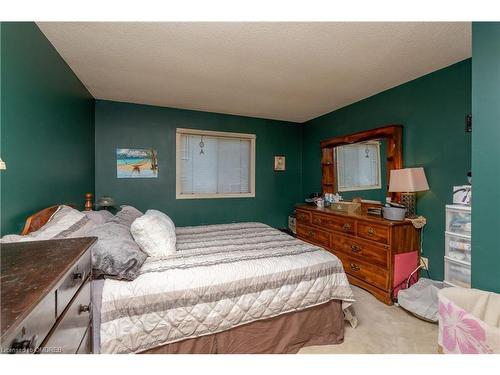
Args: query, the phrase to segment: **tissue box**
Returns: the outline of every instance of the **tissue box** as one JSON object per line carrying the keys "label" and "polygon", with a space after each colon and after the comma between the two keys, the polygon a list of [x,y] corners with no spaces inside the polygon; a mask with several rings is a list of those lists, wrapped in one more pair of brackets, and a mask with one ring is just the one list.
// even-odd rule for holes
{"label": "tissue box", "polygon": [[329,209],[333,211],[341,212],[349,214],[357,214],[361,213],[361,203],[350,202],[340,201],[341,202],[336,202],[332,203]]}

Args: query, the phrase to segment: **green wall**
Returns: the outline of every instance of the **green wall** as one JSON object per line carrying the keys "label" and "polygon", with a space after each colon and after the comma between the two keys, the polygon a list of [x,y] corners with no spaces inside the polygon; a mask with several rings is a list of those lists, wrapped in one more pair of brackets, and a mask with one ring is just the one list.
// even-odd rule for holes
{"label": "green wall", "polygon": [[[383,92],[310,121],[305,125],[303,133],[303,194],[320,190],[321,173],[320,168],[320,141],[327,138],[383,126],[389,124],[400,124],[404,125],[403,138],[404,166],[408,167],[424,166],[431,191],[418,194],[417,210],[419,214],[425,216],[428,221],[424,234],[424,256],[428,257],[431,277],[435,279],[443,279],[443,269],[445,217],[445,204],[452,203],[452,186],[466,183],[466,173],[471,169],[471,136],[464,131],[464,117],[471,112],[471,60],[469,59]],[[380,192],[372,191],[364,194],[360,192],[359,196],[382,199]]]}
{"label": "green wall", "polygon": [[500,185],[500,23],[473,23],[472,31],[473,37],[472,92],[473,124],[472,147],[473,189],[472,220],[472,287],[480,289],[488,290],[500,293],[500,201],[499,197]]}
{"label": "green wall", "polygon": [[[118,204],[131,204],[142,210],[153,208],[167,212],[179,226],[246,221],[260,221],[276,227],[287,227],[287,216],[292,210],[295,203],[301,199],[301,125],[277,121],[219,114],[97,100],[95,110],[95,186],[96,196],[108,195],[114,198]],[[247,198],[175,200],[175,132],[177,127],[248,133],[256,134],[256,198]],[[116,148],[156,148],[158,152],[159,174],[158,179],[116,179]],[[286,172],[277,172],[273,171],[274,155],[286,155]]]}
{"label": "green wall", "polygon": [[[499,291],[500,246],[498,237],[500,202],[492,198],[500,186],[499,125],[500,112],[498,104],[500,81],[499,23],[477,23],[473,25],[473,68],[469,59],[381,93],[300,125],[279,121],[105,101],[95,101],[34,23],[3,23],[0,28],[1,58],[0,155],[9,167],[0,173],[1,203],[1,234],[19,232],[27,215],[46,206],[62,202],[81,204],[84,193],[95,189],[96,196],[111,195],[120,204],[132,204],[143,210],[157,208],[170,214],[179,226],[252,220],[264,222],[276,227],[286,226],[287,217],[294,205],[311,192],[320,190],[320,161],[319,142],[326,138],[396,123],[404,125],[404,165],[425,167],[431,191],[419,194],[417,210],[429,220],[424,235],[424,256],[429,257],[431,278],[442,279],[444,247],[444,205],[452,201],[451,186],[466,183],[465,175],[471,167],[471,138],[464,131],[464,116],[472,111],[472,97],[474,102],[474,133],[472,146],[474,175],[473,238],[473,287]],[[238,199],[175,200],[175,131],[177,127],[252,133],[257,134],[256,198]],[[115,151],[117,147],[156,147],[159,152],[159,179],[116,179]],[[287,171],[273,172],[273,155],[287,156]],[[370,199],[384,199],[384,191],[366,191],[358,194]]]}
{"label": "green wall", "polygon": [[1,234],[15,233],[22,229],[25,218],[35,211],[60,202],[82,204],[85,192],[94,190],[94,100],[72,71],[34,23],[10,23],[2,22],[1,27],[1,143],[0,156],[7,164],[7,170],[1,172]]}

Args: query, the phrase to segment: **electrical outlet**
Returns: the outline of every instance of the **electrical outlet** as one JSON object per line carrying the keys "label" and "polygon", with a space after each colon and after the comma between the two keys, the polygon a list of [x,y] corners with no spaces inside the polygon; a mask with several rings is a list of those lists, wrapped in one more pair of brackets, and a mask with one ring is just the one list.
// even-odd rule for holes
{"label": "electrical outlet", "polygon": [[426,269],[428,269],[428,258],[422,257],[420,257],[420,262],[422,266]]}

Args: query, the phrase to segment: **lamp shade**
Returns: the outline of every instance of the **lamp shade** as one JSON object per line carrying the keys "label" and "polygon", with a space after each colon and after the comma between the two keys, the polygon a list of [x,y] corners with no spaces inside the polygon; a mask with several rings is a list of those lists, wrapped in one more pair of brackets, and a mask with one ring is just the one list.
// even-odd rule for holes
{"label": "lamp shade", "polygon": [[424,170],[421,166],[416,168],[408,168],[393,170],[390,171],[390,175],[389,192],[414,192],[430,190],[427,181]]}
{"label": "lamp shade", "polygon": [[6,164],[0,157],[0,170],[6,170]]}

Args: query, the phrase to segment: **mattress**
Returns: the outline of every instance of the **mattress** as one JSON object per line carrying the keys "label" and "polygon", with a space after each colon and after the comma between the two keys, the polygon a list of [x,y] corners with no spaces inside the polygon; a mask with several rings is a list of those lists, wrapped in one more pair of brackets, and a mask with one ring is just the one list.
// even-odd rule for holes
{"label": "mattress", "polygon": [[221,332],[238,326],[319,305],[335,299],[343,301],[343,307],[347,307],[354,299],[341,262],[332,254],[320,248],[297,239],[261,223],[239,223],[231,224],[177,228],[177,251],[175,255],[161,258],[148,258],[142,267],[139,277],[132,281],[105,280],[102,292],[100,315],[100,353],[129,353],[140,352],[162,345]]}

